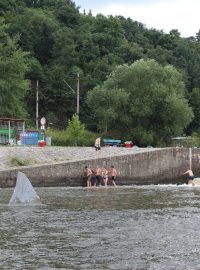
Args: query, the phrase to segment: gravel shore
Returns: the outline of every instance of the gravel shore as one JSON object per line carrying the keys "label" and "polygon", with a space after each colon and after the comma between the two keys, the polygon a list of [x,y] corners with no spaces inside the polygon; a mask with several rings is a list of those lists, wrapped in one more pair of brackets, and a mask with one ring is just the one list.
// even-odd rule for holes
{"label": "gravel shore", "polygon": [[5,146],[0,146],[0,170],[8,169],[16,166],[15,162],[23,163],[23,161],[26,165],[45,164],[51,164],[57,162],[70,161],[74,161],[90,159],[109,157],[121,155],[133,154],[155,150],[152,148],[141,148],[135,147],[131,148],[119,147],[102,147],[101,151],[97,151],[92,147],[55,147],[51,146],[41,147]]}

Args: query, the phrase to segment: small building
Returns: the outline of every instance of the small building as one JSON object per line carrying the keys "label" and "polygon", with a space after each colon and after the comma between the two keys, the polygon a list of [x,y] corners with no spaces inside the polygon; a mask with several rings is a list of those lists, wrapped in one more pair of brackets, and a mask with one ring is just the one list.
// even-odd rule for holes
{"label": "small building", "polygon": [[178,146],[182,146],[187,142],[191,142],[192,141],[192,137],[190,136],[181,136],[183,137],[179,136],[181,137],[175,137],[171,138],[171,139],[173,143],[173,145]]}
{"label": "small building", "polygon": [[0,118],[0,144],[17,144],[17,142],[20,138],[19,137],[20,132],[24,132],[25,128],[25,120],[21,119],[7,118]]}

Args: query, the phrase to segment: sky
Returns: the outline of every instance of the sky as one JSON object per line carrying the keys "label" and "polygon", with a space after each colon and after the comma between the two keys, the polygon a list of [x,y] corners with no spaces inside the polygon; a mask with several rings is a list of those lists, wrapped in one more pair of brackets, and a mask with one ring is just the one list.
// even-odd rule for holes
{"label": "sky", "polygon": [[182,37],[196,36],[196,34],[200,29],[200,0],[74,0],[75,4],[80,7],[80,11],[84,11],[84,8],[87,13],[90,9],[93,15],[100,13],[104,15],[121,15],[127,18],[129,17],[135,21],[141,22],[148,28],[154,28],[158,30],[162,30],[166,33],[173,29],[177,29],[181,34]]}

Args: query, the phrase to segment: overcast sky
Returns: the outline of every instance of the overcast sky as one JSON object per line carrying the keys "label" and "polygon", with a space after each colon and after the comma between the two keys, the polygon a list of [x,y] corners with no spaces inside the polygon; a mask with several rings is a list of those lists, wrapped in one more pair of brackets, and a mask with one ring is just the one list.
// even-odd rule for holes
{"label": "overcast sky", "polygon": [[128,17],[132,18],[132,19],[142,23],[148,28],[155,28],[159,30],[164,30],[165,33],[169,33],[170,30],[176,29],[180,32],[182,37],[195,36],[200,28],[200,0],[74,0],[76,6],[80,6],[80,11],[86,10],[86,13],[90,9],[92,10],[92,14],[95,15],[99,13],[106,15],[121,15],[127,18]]}

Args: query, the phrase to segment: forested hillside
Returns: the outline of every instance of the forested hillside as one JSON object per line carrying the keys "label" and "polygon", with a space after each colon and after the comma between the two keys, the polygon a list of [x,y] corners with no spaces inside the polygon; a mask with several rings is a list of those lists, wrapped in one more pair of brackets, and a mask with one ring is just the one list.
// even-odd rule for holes
{"label": "forested hillside", "polygon": [[[73,1],[67,0],[0,0],[0,116],[27,117],[34,125],[35,119],[35,107],[36,81],[39,80],[39,108],[40,116],[44,116],[57,127],[66,127],[67,120],[76,112],[76,93],[66,85],[68,84],[76,91],[77,73],[80,73],[80,118],[87,128],[94,130],[99,126],[87,99],[87,93],[105,81],[107,77],[118,65],[131,64],[140,59],[154,59],[163,67],[169,64],[174,66],[182,75],[186,86],[185,96],[193,110],[194,114],[193,120],[185,132],[189,133],[199,130],[200,126],[200,32],[194,37],[182,38],[177,30],[172,30],[169,34],[153,29],[147,29],[142,23],[119,16],[112,16],[106,17],[102,15],[93,16],[91,12],[84,14],[80,13],[79,8]],[[98,98],[95,104],[98,108]]]}

